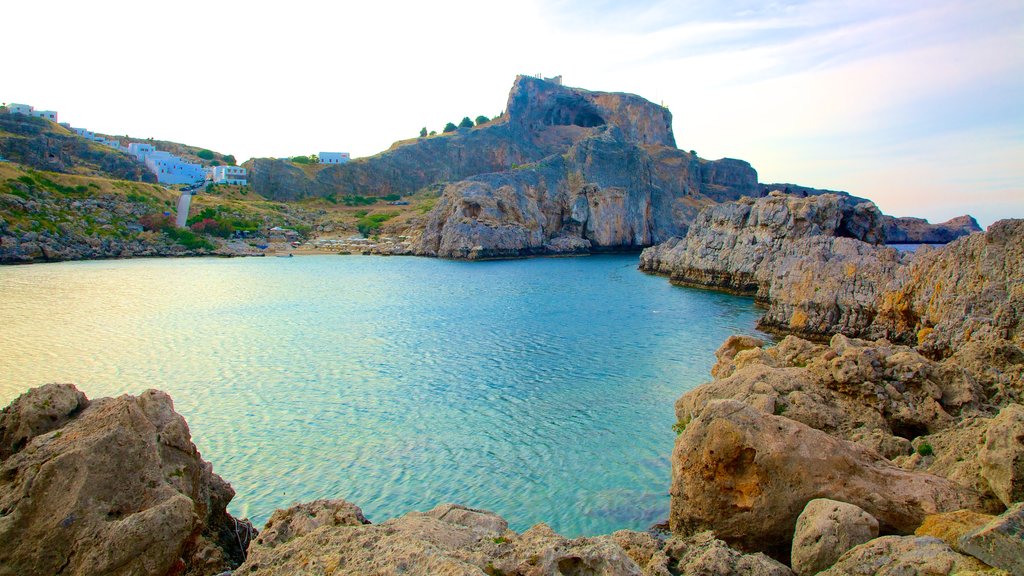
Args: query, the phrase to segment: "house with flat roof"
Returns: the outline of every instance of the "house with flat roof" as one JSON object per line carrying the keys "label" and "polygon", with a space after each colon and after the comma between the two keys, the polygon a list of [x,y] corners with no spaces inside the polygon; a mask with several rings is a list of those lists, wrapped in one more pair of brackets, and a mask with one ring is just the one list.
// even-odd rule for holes
{"label": "house with flat roof", "polygon": [[17,114],[30,115],[34,109],[31,105],[15,103],[10,103],[6,105],[9,114]]}
{"label": "house with flat roof", "polygon": [[341,164],[350,161],[350,154],[345,152],[321,152],[317,155],[321,164]]}
{"label": "house with flat roof", "polygon": [[201,165],[188,162],[166,151],[154,151],[146,154],[143,161],[149,170],[157,176],[158,182],[165,184],[191,184],[205,180],[205,170]]}
{"label": "house with flat roof", "polygon": [[34,110],[31,112],[31,116],[43,118],[49,120],[53,122],[57,122],[57,117],[58,113],[56,111],[46,110]]}
{"label": "house with flat roof", "polygon": [[236,166],[214,166],[210,171],[211,181],[216,184],[247,185],[247,172],[245,168]]}

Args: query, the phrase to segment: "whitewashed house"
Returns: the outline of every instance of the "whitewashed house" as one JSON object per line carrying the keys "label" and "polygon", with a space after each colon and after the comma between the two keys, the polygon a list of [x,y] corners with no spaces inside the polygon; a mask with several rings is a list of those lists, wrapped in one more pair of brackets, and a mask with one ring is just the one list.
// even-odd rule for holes
{"label": "whitewashed house", "polygon": [[147,155],[152,154],[155,150],[154,145],[143,143],[134,142],[128,144],[128,153],[136,157],[140,162],[144,162]]}
{"label": "whitewashed house", "polygon": [[10,114],[22,114],[27,116],[31,115],[31,114],[34,109],[31,105],[14,103],[9,103],[11,104],[7,104],[7,109]]}
{"label": "whitewashed house", "polygon": [[158,182],[165,184],[191,184],[205,180],[205,171],[201,165],[188,162],[166,151],[153,151],[145,154],[144,162],[148,169],[157,176]]}
{"label": "whitewashed house", "polygon": [[43,118],[49,120],[53,122],[57,122],[58,113],[56,111],[46,110],[34,110],[31,112],[31,116]]}
{"label": "whitewashed house", "polygon": [[320,152],[318,156],[321,164],[342,164],[350,160],[350,153],[342,152]]}
{"label": "whitewashed house", "polygon": [[211,172],[211,179],[213,183],[218,184],[247,185],[247,173],[246,168],[234,166],[214,166]]}
{"label": "whitewashed house", "polygon": [[95,133],[84,128],[71,128],[75,133],[84,138],[91,140],[96,140]]}

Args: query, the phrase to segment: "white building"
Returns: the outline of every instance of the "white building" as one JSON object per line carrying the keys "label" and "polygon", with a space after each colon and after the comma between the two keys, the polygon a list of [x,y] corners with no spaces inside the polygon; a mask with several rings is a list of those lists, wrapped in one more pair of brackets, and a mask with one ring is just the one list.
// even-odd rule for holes
{"label": "white building", "polygon": [[101,137],[97,137],[96,141],[100,143],[120,151],[128,153],[128,151],[126,147],[122,145],[120,141],[112,139],[106,139]]}
{"label": "white building", "polygon": [[350,161],[350,154],[345,152],[320,152],[318,155],[320,163],[325,164],[341,164]]}
{"label": "white building", "polygon": [[154,146],[150,144],[133,142],[128,144],[128,153],[136,157],[140,162],[144,162],[147,156],[155,151]]}
{"label": "white building", "polygon": [[71,128],[75,133],[84,138],[91,140],[96,140],[95,133],[88,130],[84,128]]}
{"label": "white building", "polygon": [[[205,177],[205,171],[201,165],[187,162],[169,152],[161,151],[153,151],[145,154],[143,161],[149,170],[157,176],[158,182],[165,184],[191,184],[203,181]],[[129,149],[135,144],[129,144]]]}
{"label": "white building", "polygon": [[247,185],[247,173],[246,168],[234,166],[214,166],[211,171],[211,178],[214,184],[220,184]]}
{"label": "white building", "polygon": [[34,108],[31,105],[14,103],[7,104],[8,113],[15,114],[31,115]]}
{"label": "white building", "polygon": [[56,111],[46,110],[34,110],[31,112],[31,116],[43,118],[55,122],[57,122],[58,113]]}

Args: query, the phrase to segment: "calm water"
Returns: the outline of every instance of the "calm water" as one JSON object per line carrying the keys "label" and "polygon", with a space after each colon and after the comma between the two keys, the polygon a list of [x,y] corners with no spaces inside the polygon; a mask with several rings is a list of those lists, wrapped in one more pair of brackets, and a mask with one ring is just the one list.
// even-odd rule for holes
{"label": "calm water", "polygon": [[752,333],[758,313],[750,299],[671,286],[665,279],[638,273],[636,255],[469,263],[410,258],[316,256],[285,259],[162,259],[69,263],[0,268],[0,407],[31,386],[54,381],[75,382],[91,397],[141,392],[151,386],[171,393],[203,454],[238,493],[229,510],[261,525],[275,508],[315,498],[347,498],[375,521],[453,501],[498,512],[520,531],[541,520],[568,536],[644,528],[667,516],[674,399],[707,378],[715,349],[731,333]]}

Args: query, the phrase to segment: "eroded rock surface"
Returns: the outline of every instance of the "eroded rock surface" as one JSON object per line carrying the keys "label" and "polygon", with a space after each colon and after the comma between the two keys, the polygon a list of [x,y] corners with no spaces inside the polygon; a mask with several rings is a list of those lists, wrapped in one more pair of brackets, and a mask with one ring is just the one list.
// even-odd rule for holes
{"label": "eroded rock surface", "polygon": [[793,569],[799,576],[810,576],[833,565],[843,553],[878,536],[878,521],[872,516],[858,507],[851,504],[825,499],[815,499],[808,502],[798,518],[793,538],[791,560]]}
{"label": "eroded rock surface", "polygon": [[895,244],[905,243],[910,244],[944,244],[973,233],[982,231],[976,220],[967,214],[942,223],[932,224],[922,218],[884,216],[884,222],[886,243]]}
{"label": "eroded rock surface", "polygon": [[677,439],[673,454],[670,523],[674,533],[685,535],[710,528],[718,537],[745,550],[767,551],[784,554],[788,551],[796,521],[807,502],[822,497],[854,504],[876,517],[883,532],[911,534],[928,514],[965,508],[978,510],[983,505],[977,493],[946,479],[927,474],[906,472],[870,449],[834,437],[787,418],[765,414],[736,400],[715,400],[707,403]]}
{"label": "eroded rock surface", "polygon": [[97,399],[90,402],[74,386],[53,384],[28,391],[0,413],[0,430],[4,452],[0,470],[0,575],[42,574],[185,574],[198,576],[216,573],[241,563],[251,526],[228,515],[225,508],[235,493],[198,454],[184,419],[174,411],[170,396],[153,389],[140,395]]}
{"label": "eroded rock surface", "polygon": [[958,553],[937,538],[917,536],[886,536],[872,540],[853,549],[845,554],[830,568],[820,573],[823,576],[925,576],[946,575],[986,570],[990,568],[975,558]]}

